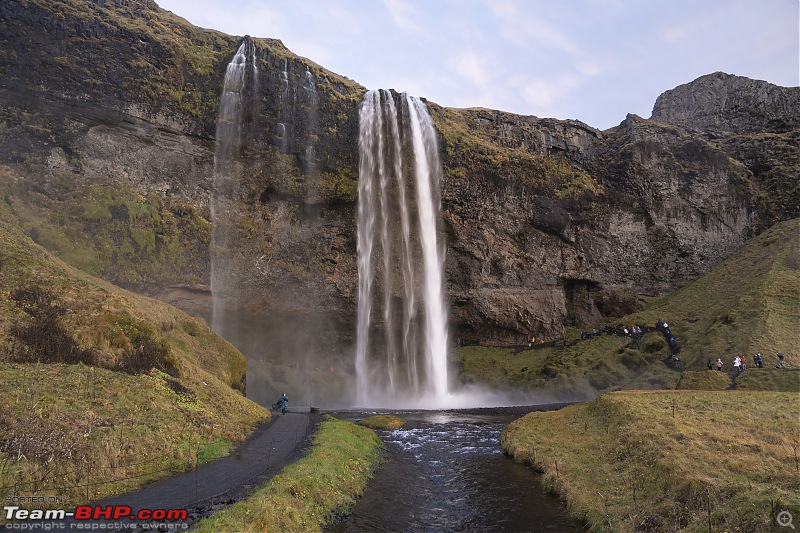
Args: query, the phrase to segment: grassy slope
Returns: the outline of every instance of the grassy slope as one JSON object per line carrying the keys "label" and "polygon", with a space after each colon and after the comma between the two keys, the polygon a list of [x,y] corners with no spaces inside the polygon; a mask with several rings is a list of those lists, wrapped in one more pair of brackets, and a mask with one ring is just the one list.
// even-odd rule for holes
{"label": "grassy slope", "polygon": [[800,407],[800,397],[796,393],[752,392],[673,391],[652,393],[620,392],[603,395],[591,403],[574,405],[556,412],[533,413],[510,424],[501,436],[502,447],[518,461],[530,463],[543,472],[546,484],[565,499],[573,515],[586,521],[592,531],[709,531],[709,519],[713,531],[769,531],[775,513],[786,506],[800,506],[800,468],[797,457],[800,433],[797,414]]}
{"label": "grassy slope", "polygon": [[800,318],[800,219],[794,219],[774,226],[748,242],[743,248],[716,267],[708,274],[679,290],[652,303],[644,316],[651,319],[659,315],[671,321],[672,329],[683,348],[681,356],[693,370],[703,369],[706,359],[722,357],[728,368],[734,355],[750,355],[758,351],[765,356],[765,366],[774,366],[776,360],[775,353],[780,351],[787,355],[786,367],[800,367],[800,342],[797,335],[797,328]]}
{"label": "grassy slope", "polygon": [[373,431],[350,423],[330,418],[322,423],[314,439],[314,445],[304,458],[288,466],[255,493],[250,499],[237,503],[198,524],[197,531],[204,532],[231,531],[307,532],[321,530],[321,526],[345,510],[364,489],[371,473],[380,460],[383,444]]}
{"label": "grassy slope", "polygon": [[[0,382],[4,383],[0,403],[0,496],[7,495],[15,483],[18,493],[60,495],[75,504],[131,489],[173,471],[187,470],[197,462],[225,454],[232,443],[243,439],[255,423],[270,415],[233,388],[241,385],[246,361],[230,344],[216,336],[203,322],[165,304],[122,290],[62,263],[6,223],[4,204],[0,206]],[[61,344],[73,343],[72,352],[91,353],[93,365],[35,362],[53,358],[49,348],[27,346],[14,332],[36,323],[42,309],[21,306],[14,297],[20,287],[36,288],[52,297],[51,306],[67,310],[56,318],[57,326],[66,331]],[[149,346],[159,347],[153,369],[118,371],[126,360],[147,351]],[[100,483],[127,478],[123,483]]]}
{"label": "grassy slope", "polygon": [[[680,356],[689,370],[705,370],[705,360],[721,357],[729,370],[736,354],[749,356],[755,352],[763,353],[766,367],[773,367],[776,361],[775,352],[786,353],[786,367],[797,368],[800,364],[800,347],[796,330],[800,320],[800,218],[776,225],[750,241],[740,250],[706,275],[675,292],[650,302],[644,311],[620,319],[613,323],[652,326],[659,319],[667,320],[681,347]],[[470,381],[531,391],[543,391],[575,397],[591,396],[597,392],[626,388],[645,389],[674,388],[681,375],[665,366],[668,355],[667,345],[659,333],[648,333],[636,349],[627,348],[630,338],[604,336],[577,342],[570,346],[538,348],[517,353],[510,349],[478,346],[460,348],[459,355],[462,376]],[[773,382],[783,390],[797,390],[795,382],[790,378]],[[568,345],[579,338],[579,330],[570,330],[565,337]]]}

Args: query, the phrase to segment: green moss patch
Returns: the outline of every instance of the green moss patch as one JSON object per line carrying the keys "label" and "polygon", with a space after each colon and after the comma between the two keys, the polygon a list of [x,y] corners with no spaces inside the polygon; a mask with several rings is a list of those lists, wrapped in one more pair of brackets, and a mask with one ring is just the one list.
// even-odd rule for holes
{"label": "green moss patch", "polygon": [[406,423],[404,419],[393,415],[375,415],[359,421],[358,424],[372,429],[377,429],[392,430],[400,428]]}

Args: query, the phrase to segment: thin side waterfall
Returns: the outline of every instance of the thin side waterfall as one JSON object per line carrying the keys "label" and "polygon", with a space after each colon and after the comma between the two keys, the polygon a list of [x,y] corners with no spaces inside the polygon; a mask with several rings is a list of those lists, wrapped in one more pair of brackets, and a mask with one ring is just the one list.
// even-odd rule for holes
{"label": "thin side waterfall", "polygon": [[225,316],[226,299],[233,297],[236,285],[235,270],[231,264],[236,228],[235,214],[237,210],[236,203],[241,175],[240,153],[243,139],[243,105],[248,81],[253,84],[257,78],[254,45],[245,39],[227,67],[218,115],[214,161],[213,195],[210,203],[212,219],[211,263],[212,329],[221,335],[226,331]]}
{"label": "thin side waterfall", "polygon": [[447,362],[447,319],[442,286],[444,253],[437,229],[439,216],[438,188],[441,174],[435,131],[426,107],[422,100],[403,94],[397,106],[392,92],[382,90],[366,92],[360,110],[359,153],[358,257],[359,270],[357,336],[355,362],[357,377],[357,404],[365,406],[396,406],[426,403],[434,407],[448,395]]}
{"label": "thin side waterfall", "polygon": [[306,70],[304,74],[302,86],[305,94],[306,120],[305,173],[310,176],[315,171],[316,165],[316,159],[315,150],[318,120],[318,98],[316,86],[316,81],[308,66],[306,66]]}
{"label": "thin side waterfall", "polygon": [[280,141],[281,153],[287,153],[288,149],[288,135],[285,122],[288,116],[291,104],[290,95],[288,67],[288,59],[284,58],[283,63],[283,68],[280,76],[281,86],[279,105],[279,121],[277,125],[280,137]]}

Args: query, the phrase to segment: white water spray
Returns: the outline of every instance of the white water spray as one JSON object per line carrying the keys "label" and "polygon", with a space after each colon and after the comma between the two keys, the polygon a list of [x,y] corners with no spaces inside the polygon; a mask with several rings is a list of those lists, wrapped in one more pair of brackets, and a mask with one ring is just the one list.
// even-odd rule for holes
{"label": "white water spray", "polygon": [[[356,360],[357,404],[362,405],[402,406],[410,404],[419,405],[421,400],[432,406],[440,405],[448,395],[447,356],[447,319],[442,286],[444,256],[437,228],[440,208],[437,194],[441,173],[435,131],[425,104],[418,99],[404,94],[401,99],[401,121],[392,93],[383,90],[366,92],[360,111],[359,156],[358,260],[359,274]],[[373,306],[381,306],[380,322],[373,322]],[[376,281],[382,285],[382,295],[375,294]],[[407,173],[414,176],[413,182],[406,179]],[[382,274],[377,281],[376,271]]]}
{"label": "white water spray", "polygon": [[210,203],[212,219],[211,263],[212,329],[216,332],[224,335],[226,329],[225,318],[225,300],[232,297],[235,289],[235,271],[229,264],[232,252],[235,247],[235,203],[238,193],[241,171],[240,153],[242,144],[243,100],[248,79],[254,84],[257,77],[254,45],[245,40],[241,45],[227,67],[218,115],[214,161],[213,195]]}

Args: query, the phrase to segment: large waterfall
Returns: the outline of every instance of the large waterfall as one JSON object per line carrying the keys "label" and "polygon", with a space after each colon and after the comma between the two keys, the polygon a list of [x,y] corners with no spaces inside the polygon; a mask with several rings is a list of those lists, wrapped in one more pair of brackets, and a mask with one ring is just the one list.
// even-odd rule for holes
{"label": "large waterfall", "polygon": [[359,283],[358,292],[357,342],[355,361],[357,377],[357,404],[362,405],[437,405],[448,395],[447,357],[447,317],[443,295],[443,245],[437,229],[440,209],[438,191],[441,174],[435,130],[425,104],[417,98],[402,94],[397,104],[391,91],[367,91],[360,110],[359,153],[358,256]]}
{"label": "large waterfall", "polygon": [[[225,320],[227,301],[235,298],[237,268],[232,264],[237,225],[236,214],[236,202],[240,192],[241,166],[240,152],[242,147],[245,116],[243,104],[247,94],[257,95],[256,79],[255,48],[253,43],[245,39],[227,67],[218,115],[214,161],[213,195],[210,204],[213,225],[212,229],[211,260],[212,329],[225,337],[227,327]],[[250,111],[251,118],[256,115]],[[248,81],[251,86],[248,91]]]}

